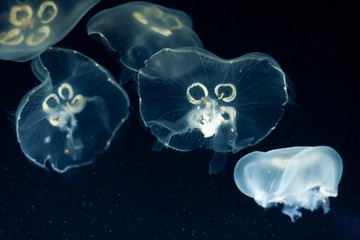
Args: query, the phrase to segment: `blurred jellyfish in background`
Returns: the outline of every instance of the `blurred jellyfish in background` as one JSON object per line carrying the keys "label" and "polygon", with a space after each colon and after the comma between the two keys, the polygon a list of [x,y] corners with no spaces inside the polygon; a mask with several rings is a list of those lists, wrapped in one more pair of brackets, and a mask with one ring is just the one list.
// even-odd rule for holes
{"label": "blurred jellyfish in background", "polygon": [[282,212],[290,217],[293,223],[303,215],[298,209],[303,208],[313,211],[322,207],[325,214],[330,210],[328,197],[336,197],[338,193],[338,185],[342,176],[343,166],[341,157],[333,148],[326,146],[318,146],[316,147],[296,147],[277,149],[266,152],[253,152],[241,158],[237,163],[235,167],[234,174],[235,183],[242,193],[250,197],[254,198],[257,204],[265,208],[271,207],[279,203],[283,205]]}
{"label": "blurred jellyfish in background", "polygon": [[39,55],[49,47],[58,42],[65,37],[85,14],[90,9],[101,0],[79,0],[75,1],[67,0],[48,1],[40,0],[2,0],[0,4],[0,59],[21,62],[29,60]]}
{"label": "blurred jellyfish in background", "polygon": [[[144,2],[130,2],[100,12],[90,19],[87,25],[87,31],[89,35],[94,35],[99,37],[111,51],[118,52],[120,56],[120,61],[129,69],[133,71],[137,71],[144,66],[144,62],[148,59],[155,53],[164,48],[176,48],[188,46],[202,48],[203,46],[201,41],[197,35],[192,29],[193,24],[191,18],[183,12],[161,6],[156,4]],[[122,83],[128,81],[124,74],[121,78]]]}
{"label": "blurred jellyfish in background", "polygon": [[140,102],[140,113],[145,125],[149,127],[154,135],[158,138],[158,142],[154,145],[154,149],[158,150],[165,146],[181,151],[189,151],[199,147],[215,150],[214,158],[210,163],[209,174],[214,174],[221,170],[225,163],[225,158],[221,153],[231,152],[235,153],[246,147],[256,144],[270,133],[276,126],[283,114],[283,107],[288,101],[286,76],[277,62],[270,56],[260,53],[252,53],[230,60],[224,60],[202,49],[194,48],[181,48],[176,50],[170,49],[163,49],[152,56],[138,74]]}
{"label": "blurred jellyfish in background", "polygon": [[110,145],[112,139],[119,128],[128,116],[129,101],[126,92],[116,83],[111,75],[106,69],[82,54],[73,50],[57,48],[50,48],[32,61],[33,72],[42,83],[26,94],[19,105],[16,116],[16,122],[17,138],[23,152],[30,161],[44,168],[48,161],[56,172],[64,172],[68,169],[81,166],[93,162],[97,153],[105,152]]}

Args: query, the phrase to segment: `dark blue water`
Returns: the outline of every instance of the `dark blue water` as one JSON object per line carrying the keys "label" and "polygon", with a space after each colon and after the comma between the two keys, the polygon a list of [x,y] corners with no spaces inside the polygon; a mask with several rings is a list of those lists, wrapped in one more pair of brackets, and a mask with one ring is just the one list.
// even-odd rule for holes
{"label": "dark blue water", "polygon": [[[127,122],[121,127],[108,151],[98,156],[94,164],[68,171],[64,174],[42,169],[30,163],[22,153],[16,139],[13,113],[21,99],[27,92],[39,83],[31,71],[30,62],[20,63],[0,61],[1,79],[0,109],[1,113],[0,138],[0,239],[138,239],[167,240],[212,239],[216,240],[249,239],[360,239],[360,185],[359,174],[360,120],[359,75],[358,66],[359,40],[354,38],[357,30],[356,6],[319,2],[310,4],[290,2],[283,4],[268,1],[239,4],[235,1],[153,1],[160,4],[184,11],[193,18],[194,29],[201,39],[206,49],[223,58],[234,58],[249,52],[263,52],[274,57],[294,83],[296,95],[295,104],[289,105],[276,130],[260,143],[230,156],[224,170],[215,175],[208,176],[208,165],[212,155],[211,151],[201,149],[185,153],[169,149],[156,152],[151,151],[155,138],[144,126],[139,116],[137,88],[133,81],[125,85],[131,101],[130,116]],[[321,209],[314,212],[303,210],[303,217],[293,224],[287,216],[281,213],[281,206],[264,209],[239,191],[233,182],[233,169],[238,159],[250,152],[257,150],[266,151],[277,148],[301,145],[328,145],[337,150],[343,159],[344,170],[337,198],[330,198],[330,212],[324,215]],[[68,36],[55,46],[76,49],[103,65],[116,77],[120,75],[121,67],[108,53],[105,47],[87,36],[85,26],[90,17],[101,10],[123,2],[107,0],[101,2],[88,12]]]}

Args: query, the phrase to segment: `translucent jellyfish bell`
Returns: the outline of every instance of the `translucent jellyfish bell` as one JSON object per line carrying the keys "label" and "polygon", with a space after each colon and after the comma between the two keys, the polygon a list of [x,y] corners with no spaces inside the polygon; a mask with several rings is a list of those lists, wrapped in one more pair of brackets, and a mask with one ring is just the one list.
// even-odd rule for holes
{"label": "translucent jellyfish bell", "polygon": [[76,0],[78,1],[60,0],[49,1],[43,0],[2,0],[0,4],[0,59],[21,62],[29,60],[37,56],[48,48],[56,43],[66,36],[87,11],[101,0]]}
{"label": "translucent jellyfish bell", "polygon": [[234,172],[234,177],[237,187],[246,195],[253,198],[262,207],[267,208],[279,203],[284,204],[282,212],[290,217],[293,222],[302,216],[299,208],[304,208],[313,211],[322,206],[325,214],[330,210],[328,197],[336,197],[338,192],[338,185],[341,178],[343,169],[342,160],[338,153],[330,147],[324,146],[317,147],[295,147],[278,149],[267,152],[253,152],[240,159],[236,165]]}
{"label": "translucent jellyfish bell", "polygon": [[120,53],[120,61],[128,68],[136,71],[143,67],[145,61],[152,55],[163,48],[177,48],[186,46],[201,47],[203,46],[198,36],[192,30],[192,22],[189,16],[183,12],[147,2],[130,2],[100,12],[90,19],[87,25],[87,30],[89,35],[98,34],[106,45],[113,51]]}
{"label": "translucent jellyfish bell", "polygon": [[16,116],[16,123],[17,137],[22,150],[28,159],[43,168],[48,160],[55,171],[63,172],[70,168],[81,166],[93,162],[97,153],[104,152],[110,145],[112,139],[118,129],[127,118],[129,113],[129,101],[126,93],[114,80],[110,73],[104,68],[89,58],[76,51],[58,48],[51,48],[32,61],[32,70],[42,83],[26,94],[19,105]]}
{"label": "translucent jellyfish bell", "polygon": [[244,148],[257,143],[273,130],[282,116],[284,106],[288,100],[286,77],[279,65],[272,57],[261,53],[251,53],[232,60],[224,60],[202,49],[190,48],[175,49],[164,49],[155,54],[148,60],[138,74],[140,102],[140,112],[143,120],[160,142],[154,149],[164,146],[183,151],[189,151],[197,147],[208,148],[220,153],[231,152],[235,153]]}

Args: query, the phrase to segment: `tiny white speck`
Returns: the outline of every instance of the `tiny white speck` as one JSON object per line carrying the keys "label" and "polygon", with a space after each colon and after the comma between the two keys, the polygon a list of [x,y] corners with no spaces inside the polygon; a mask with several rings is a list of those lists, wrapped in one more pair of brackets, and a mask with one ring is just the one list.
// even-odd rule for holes
{"label": "tiny white speck", "polygon": [[47,136],[44,141],[46,143],[50,143],[51,141],[51,137],[49,136]]}

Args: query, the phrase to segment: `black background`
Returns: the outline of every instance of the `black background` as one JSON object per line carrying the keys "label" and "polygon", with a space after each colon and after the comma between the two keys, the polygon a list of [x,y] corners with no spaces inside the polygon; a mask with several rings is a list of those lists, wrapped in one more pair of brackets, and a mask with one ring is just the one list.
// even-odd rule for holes
{"label": "black background", "polygon": [[[224,171],[214,176],[208,176],[208,164],[212,155],[212,151],[200,149],[187,153],[179,152],[169,149],[157,152],[151,150],[155,138],[139,119],[137,87],[133,81],[125,85],[131,101],[130,118],[119,130],[108,151],[98,156],[94,164],[71,170],[64,174],[42,169],[30,163],[21,152],[15,133],[14,116],[18,104],[23,96],[39,83],[31,71],[29,62],[21,63],[0,61],[1,82],[0,169],[0,239],[143,239],[160,240],[217,239],[360,239],[360,178],[359,139],[360,134],[359,41],[353,37],[359,30],[358,6],[314,0],[310,5],[289,0],[287,4],[270,1],[180,1],[152,1],[163,5],[184,11],[190,15],[194,23],[194,29],[203,42],[205,49],[223,58],[229,59],[251,52],[263,52],[275,58],[294,83],[296,95],[295,103],[286,108],[285,113],[276,130],[256,146],[245,149],[230,157]],[[293,224],[289,217],[281,213],[281,206],[265,210],[237,189],[233,180],[233,169],[237,160],[247,153],[257,150],[267,151],[272,149],[299,145],[328,145],[336,149],[343,158],[344,169],[337,198],[330,198],[330,212],[324,215],[321,209],[314,212],[303,210],[303,217]],[[103,9],[123,3],[123,1],[103,0],[86,14],[66,38],[59,42],[55,46],[75,49],[92,58],[110,70],[117,79],[121,71],[121,67],[102,45],[87,36],[85,26],[90,17]]]}

